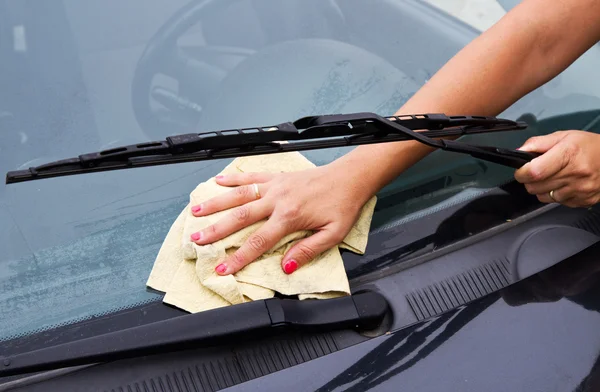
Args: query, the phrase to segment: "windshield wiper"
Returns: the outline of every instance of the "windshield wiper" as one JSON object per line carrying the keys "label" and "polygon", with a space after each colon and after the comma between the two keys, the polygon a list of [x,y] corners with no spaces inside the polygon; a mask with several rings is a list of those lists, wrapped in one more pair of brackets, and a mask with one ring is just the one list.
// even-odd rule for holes
{"label": "windshield wiper", "polygon": [[148,355],[161,354],[215,345],[238,338],[249,340],[257,337],[270,336],[275,332],[284,330],[319,331],[347,329],[372,330],[380,326],[389,310],[388,303],[381,294],[369,291],[334,299],[318,300],[266,299],[183,316],[58,345],[8,357],[0,358],[0,377],[124,359]]}
{"label": "windshield wiper", "polygon": [[259,127],[177,135],[168,137],[163,141],[150,142],[120,147],[53,162],[28,169],[8,172],[6,176],[7,184],[68,175],[206,160],[265,154],[399,141],[414,140],[432,147],[454,152],[468,154],[476,158],[515,168],[519,168],[539,154],[494,147],[474,145],[456,141],[434,138],[523,129],[528,126],[525,122],[478,116],[448,116],[441,114],[408,115],[383,117],[373,113],[352,113],[354,114],[311,116],[269,127]]}

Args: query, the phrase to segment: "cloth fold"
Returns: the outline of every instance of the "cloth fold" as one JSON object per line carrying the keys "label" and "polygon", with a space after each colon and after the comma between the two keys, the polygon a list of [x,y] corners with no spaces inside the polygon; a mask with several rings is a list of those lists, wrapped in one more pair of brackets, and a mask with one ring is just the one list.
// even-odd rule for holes
{"label": "cloth fold", "polygon": [[[375,196],[363,207],[360,217],[342,243],[317,256],[313,261],[303,266],[291,275],[284,274],[281,267],[281,261],[286,251],[302,239],[312,234],[312,231],[299,231],[288,235],[262,256],[233,275],[221,276],[215,273],[214,269],[223,259],[237,250],[248,238],[267,221],[262,220],[212,244],[200,246],[190,241],[190,235],[217,222],[231,211],[227,210],[203,217],[194,217],[189,208],[232,189],[216,184],[215,177],[207,181],[198,185],[190,194],[190,202],[179,215],[170,229],[160,249],[147,282],[148,287],[165,293],[164,302],[190,312],[197,312],[250,301],[271,298],[277,293],[290,296],[296,296],[300,299],[322,299],[347,295],[351,292],[340,252],[341,247],[362,255],[366,249],[369,229],[376,201]],[[292,152],[237,158],[219,174],[257,172],[288,172],[305,170],[316,166],[299,153]]]}

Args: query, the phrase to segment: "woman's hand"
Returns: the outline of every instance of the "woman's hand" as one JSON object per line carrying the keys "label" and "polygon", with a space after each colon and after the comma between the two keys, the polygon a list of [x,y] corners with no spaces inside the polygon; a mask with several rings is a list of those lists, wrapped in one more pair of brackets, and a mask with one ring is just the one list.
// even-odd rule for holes
{"label": "woman's hand", "polygon": [[516,180],[524,184],[528,192],[537,196],[540,201],[546,203],[557,202],[570,207],[588,207],[600,202],[600,135],[583,131],[559,131],[549,135],[530,138],[519,150],[544,153],[539,157],[534,159],[515,172]]}
{"label": "woman's hand", "polygon": [[[236,187],[231,191],[191,208],[194,216],[206,216],[222,210],[233,209],[227,217],[199,232],[192,234],[191,239],[199,245],[210,244],[263,219],[268,218],[267,222],[259,229],[233,254],[216,267],[216,273],[223,275],[235,273],[270,249],[287,234],[302,230],[315,230],[314,234],[300,241],[285,254],[282,260],[282,267],[285,273],[290,274],[319,254],[340,243],[349,232],[359,216],[362,207],[372,196],[358,185],[356,176],[349,175],[331,164],[299,172],[275,174],[267,173],[255,173],[233,174],[216,178],[218,185]],[[255,188],[254,184],[258,185],[258,196]]]}

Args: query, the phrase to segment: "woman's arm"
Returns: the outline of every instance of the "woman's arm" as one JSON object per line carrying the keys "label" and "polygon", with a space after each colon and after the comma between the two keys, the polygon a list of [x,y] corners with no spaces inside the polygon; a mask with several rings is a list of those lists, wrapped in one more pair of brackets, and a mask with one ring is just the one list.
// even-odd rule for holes
{"label": "woman's arm", "polygon": [[[237,186],[237,190],[192,207],[192,214],[201,216],[236,207],[229,217],[192,236],[192,240],[201,245],[211,243],[262,219],[269,218],[267,222],[249,238],[241,248],[216,268],[217,273],[224,275],[234,273],[266,252],[288,233],[303,229],[314,230],[315,234],[299,242],[287,252],[282,261],[282,269],[289,274],[322,252],[341,242],[359,216],[361,208],[368,199],[402,172],[433,150],[415,142],[403,142],[358,147],[347,155],[327,165],[303,172],[273,175],[264,173],[233,175],[218,179],[218,183],[225,186]],[[506,15],[495,25],[465,47],[436,73],[397,113],[436,113],[449,114],[496,115],[529,92],[552,79],[600,39],[600,0],[525,0]],[[258,184],[261,198],[257,200],[252,186],[253,182]]]}
{"label": "woman's arm", "polygon": [[[496,116],[526,94],[539,87],[559,74],[600,39],[600,0],[571,0],[565,1],[525,0],[509,12],[496,24],[470,43],[449,61],[404,105],[398,110],[397,114],[442,113],[449,115],[477,115]],[[360,199],[365,201],[405,170],[434,150],[417,142],[400,142],[360,146],[331,164],[354,172],[364,180]]]}

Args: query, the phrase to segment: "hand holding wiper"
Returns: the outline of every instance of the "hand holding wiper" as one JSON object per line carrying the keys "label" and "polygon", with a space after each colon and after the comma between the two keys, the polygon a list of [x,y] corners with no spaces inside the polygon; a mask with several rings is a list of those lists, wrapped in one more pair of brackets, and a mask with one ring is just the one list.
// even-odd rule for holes
{"label": "hand holding wiper", "polygon": [[429,146],[449,151],[468,154],[476,158],[515,168],[519,168],[539,154],[493,147],[473,145],[461,142],[436,138],[522,129],[527,127],[527,123],[489,117],[473,116],[448,116],[441,114],[408,115],[383,117],[373,113],[352,113],[354,114],[311,116],[273,126],[226,130],[212,132],[183,134],[168,137],[163,141],[150,142],[120,147],[93,153],[84,154],[74,158],[62,160],[24,170],[8,172],[6,176],[6,184],[46,178],[94,172],[187,162],[294,151],[298,151],[388,142],[414,140]]}

